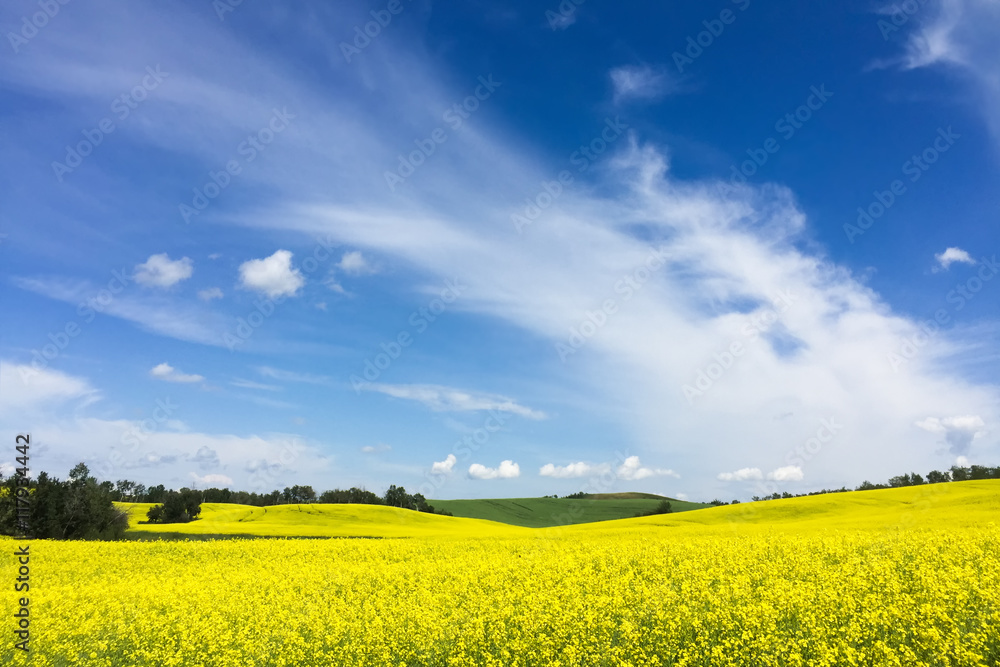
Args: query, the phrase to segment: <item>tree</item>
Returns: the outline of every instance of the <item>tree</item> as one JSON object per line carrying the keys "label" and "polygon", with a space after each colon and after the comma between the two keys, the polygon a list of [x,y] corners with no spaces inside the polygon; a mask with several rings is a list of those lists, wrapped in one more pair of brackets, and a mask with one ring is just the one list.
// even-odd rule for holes
{"label": "tree", "polygon": [[951,474],[953,481],[965,481],[969,479],[971,472],[968,468],[957,466],[952,466],[951,470]]}
{"label": "tree", "polygon": [[937,470],[933,470],[927,474],[927,482],[931,484],[935,484],[940,483],[951,481],[950,473],[946,472],[942,472]]}
{"label": "tree", "polygon": [[[81,463],[72,468],[69,480],[61,481],[42,471],[35,480],[28,480],[28,491],[30,498],[28,520],[29,529],[27,537],[31,539],[121,539],[128,526],[128,514],[114,506],[115,489],[111,483],[98,483],[85,464]],[[0,494],[0,533],[11,535],[18,534],[16,506],[16,478],[11,478],[3,482]]]}
{"label": "tree", "polygon": [[185,523],[196,519],[200,513],[202,496],[200,492],[183,487],[180,492],[171,490],[167,492],[162,504],[154,505],[147,513],[147,517],[151,523]]}
{"label": "tree", "polygon": [[969,477],[970,480],[977,480],[990,479],[992,475],[992,469],[988,467],[977,465],[973,465],[970,470]]}
{"label": "tree", "polygon": [[391,485],[384,494],[384,503],[389,506],[395,507],[406,508],[410,501],[410,497],[406,492],[404,487],[398,487],[394,485]]}

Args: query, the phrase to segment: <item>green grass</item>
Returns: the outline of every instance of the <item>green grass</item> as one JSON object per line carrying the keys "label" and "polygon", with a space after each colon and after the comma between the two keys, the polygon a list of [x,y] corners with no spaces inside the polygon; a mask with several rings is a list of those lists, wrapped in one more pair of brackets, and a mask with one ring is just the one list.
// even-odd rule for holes
{"label": "green grass", "polygon": [[[654,510],[665,497],[651,494],[624,493],[620,494],[602,494],[588,499],[540,498],[461,500],[434,500],[429,502],[437,509],[447,510],[457,517],[479,519],[532,528],[538,528],[632,518],[637,514]],[[669,499],[675,513],[710,507],[705,504]]]}

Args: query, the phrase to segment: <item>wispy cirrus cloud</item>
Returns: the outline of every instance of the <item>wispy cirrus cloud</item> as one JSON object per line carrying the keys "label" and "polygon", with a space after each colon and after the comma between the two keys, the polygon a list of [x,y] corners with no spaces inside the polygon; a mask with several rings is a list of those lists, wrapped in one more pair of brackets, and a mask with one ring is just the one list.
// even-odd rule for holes
{"label": "wispy cirrus cloud", "polygon": [[435,411],[444,412],[489,411],[507,412],[530,419],[539,420],[547,418],[545,413],[519,404],[514,399],[496,394],[473,392],[444,386],[423,384],[401,385],[394,385],[375,383],[367,383],[361,387],[368,391],[373,391],[397,398],[419,402]]}
{"label": "wispy cirrus cloud", "polygon": [[118,294],[108,293],[106,300],[101,298],[101,289],[86,281],[47,277],[41,278],[18,277],[13,279],[14,284],[22,289],[76,306],[81,326],[103,314],[130,322],[145,331],[180,340],[214,346],[224,346],[220,332],[229,324],[218,313],[189,304],[166,295],[138,295],[123,291]]}

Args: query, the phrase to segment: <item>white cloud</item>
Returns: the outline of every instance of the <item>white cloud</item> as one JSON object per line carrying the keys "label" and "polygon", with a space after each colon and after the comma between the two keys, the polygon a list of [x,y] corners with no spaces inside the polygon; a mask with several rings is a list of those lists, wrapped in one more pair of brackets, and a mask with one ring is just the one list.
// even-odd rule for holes
{"label": "white cloud", "polygon": [[678,492],[678,493],[674,494],[677,499],[685,501],[689,499],[687,494]]}
{"label": "white cloud", "polygon": [[230,381],[230,385],[241,388],[262,390],[269,391],[281,391],[282,387],[275,385],[271,385],[238,378]]}
{"label": "white cloud", "polygon": [[261,366],[256,369],[262,376],[281,381],[322,385],[327,385],[333,383],[330,377],[282,370],[266,366]]}
{"label": "white cloud", "polygon": [[432,463],[432,473],[441,474],[447,474],[452,471],[457,461],[455,454],[449,454],[444,461],[436,462]]}
{"label": "white cloud", "polygon": [[963,456],[958,456],[955,460],[955,465],[962,467],[970,467],[971,463],[967,457]]}
{"label": "white cloud", "polygon": [[952,263],[959,262],[959,263],[976,264],[975,260],[966,251],[956,247],[949,247],[944,252],[934,255],[940,269],[947,270]]}
{"label": "white cloud", "polygon": [[369,445],[361,447],[361,451],[368,454],[379,453],[389,451],[393,448],[386,444],[380,443],[376,445]]}
{"label": "white cloud", "polygon": [[291,265],[292,253],[287,250],[279,250],[267,258],[248,260],[239,266],[241,285],[245,288],[255,290],[263,293],[272,298],[288,296],[294,296],[305,283],[304,279],[300,271]]}
{"label": "white cloud", "polygon": [[[139,297],[120,290],[117,294],[110,294],[111,299],[100,306],[100,312],[132,323],[143,330],[180,340],[221,347],[226,344],[220,333],[232,325],[218,313],[177,302],[163,294],[147,294]],[[83,302],[93,302],[101,293],[100,289],[86,282],[47,278],[18,278],[12,280],[20,288],[79,307]]]}
{"label": "white cloud", "polygon": [[165,362],[156,366],[150,370],[150,375],[154,378],[170,382],[181,383],[196,383],[204,380],[204,376],[193,374],[185,374],[180,372]]}
{"label": "white cloud", "polygon": [[801,481],[804,477],[802,469],[797,466],[785,466],[768,473],[767,478],[768,480],[777,481]]}
{"label": "white cloud", "polygon": [[722,481],[736,481],[759,480],[763,480],[763,472],[758,468],[748,468],[750,467],[740,469],[734,472],[724,472],[719,474],[716,478]]}
{"label": "white cloud", "polygon": [[[726,472],[718,474],[717,479],[728,482],[733,481],[757,481],[765,479],[764,475],[760,468],[752,467],[746,467],[733,472]],[[803,479],[803,471],[798,466],[785,466],[767,473],[766,479],[774,481],[798,481]]]}
{"label": "white cloud", "polygon": [[974,83],[977,107],[983,114],[996,140],[1000,142],[1000,50],[996,37],[1000,30],[1000,6],[993,0],[942,0],[938,3],[927,4],[915,18],[914,23],[919,23],[918,27],[910,32],[905,53],[901,59],[903,66],[909,69],[938,66],[943,71],[958,70]]}
{"label": "white cloud", "polygon": [[202,486],[208,488],[224,488],[232,486],[234,482],[230,477],[220,474],[208,474],[200,476],[193,472],[189,474],[197,486]]}
{"label": "white cloud", "polygon": [[391,385],[376,383],[367,383],[361,387],[366,390],[382,393],[396,398],[417,401],[435,411],[479,411],[488,410],[511,413],[530,419],[537,420],[546,419],[545,413],[521,405],[511,398],[495,394],[469,392],[458,389],[436,385]]}
{"label": "white cloud", "polygon": [[544,477],[550,477],[560,479],[586,477],[606,473],[611,470],[611,465],[606,463],[602,464],[589,464],[585,462],[578,462],[569,464],[565,466],[556,466],[550,463],[545,465],[540,469],[539,474]]}
{"label": "white cloud", "polygon": [[656,99],[677,91],[677,83],[669,72],[661,68],[655,69],[647,65],[640,66],[625,66],[614,68],[609,73],[614,89],[614,99],[616,103],[633,99]]}
{"label": "white cloud", "polygon": [[138,283],[146,286],[168,288],[190,277],[193,272],[193,263],[190,258],[184,257],[178,260],[170,260],[167,254],[161,253],[149,257],[145,263],[140,264],[135,267],[134,279]]}
{"label": "white cloud", "polygon": [[215,299],[220,299],[224,297],[223,291],[217,287],[212,287],[207,289],[199,290],[197,293],[198,298],[204,301],[211,301]]}
{"label": "white cloud", "polygon": [[652,477],[661,476],[680,477],[677,473],[672,470],[666,469],[655,469],[642,466],[638,456],[629,456],[616,471],[617,476],[621,479],[628,480],[640,480]]}
{"label": "white cloud", "polygon": [[350,275],[362,275],[376,273],[377,269],[369,263],[360,251],[351,251],[344,254],[337,266],[341,271]]}
{"label": "white cloud", "polygon": [[468,472],[469,476],[474,479],[488,480],[493,479],[508,479],[520,477],[520,469],[518,464],[510,460],[506,460],[501,462],[498,468],[489,468],[477,463],[470,465]]}
{"label": "white cloud", "polygon": [[916,426],[928,432],[943,436],[952,453],[958,455],[963,455],[967,453],[973,440],[985,433],[985,422],[979,415],[967,415],[963,416],[954,416],[945,418],[929,417],[917,422]]}
{"label": "white cloud", "polygon": [[69,375],[56,370],[42,367],[36,368],[29,364],[18,364],[0,359],[0,413],[15,415],[23,412],[53,409],[68,401],[79,401],[81,407],[100,399],[100,394],[86,379]]}
{"label": "white cloud", "polygon": [[[941,331],[912,361],[894,370],[885,358],[920,331],[920,322],[899,314],[863,281],[806,242],[814,232],[789,189],[773,185],[748,185],[723,198],[714,181],[677,178],[658,151],[623,137],[590,175],[594,187],[565,189],[554,204],[519,234],[509,217],[550,178],[556,165],[517,149],[528,142],[485,122],[475,132],[449,136],[448,157],[421,170],[421,184],[401,197],[386,198],[384,183],[367,183],[397,158],[399,139],[384,140],[384,129],[395,121],[388,109],[405,107],[414,113],[411,123],[432,127],[461,90],[445,88],[440,73],[420,58],[406,60],[407,77],[398,76],[400,53],[334,72],[338,91],[369,91],[375,84],[390,102],[359,114],[351,96],[304,84],[296,72],[210,30],[155,9],[123,15],[128,34],[143,35],[153,53],[171,53],[196,69],[208,95],[172,97],[150,142],[200,159],[225,160],[230,145],[214,152],[202,137],[221,128],[241,132],[268,111],[271,99],[304,99],[321,113],[295,121],[302,133],[282,135],[282,151],[243,176],[269,188],[271,207],[240,216],[238,232],[322,235],[410,269],[429,285],[459,274],[469,282],[460,300],[464,314],[505,328],[513,338],[555,347],[605,298],[619,298],[614,285],[642,265],[652,246],[662,249],[671,260],[565,364],[585,405],[598,405],[624,428],[628,444],[663,453],[696,450],[684,463],[686,477],[715,478],[719,461],[738,460],[749,451],[761,461],[780,461],[815,428],[814,415],[841,414],[846,426],[835,447],[824,451],[824,475],[848,483],[898,474],[901,460],[917,471],[941,465],[933,447],[914,446],[913,423],[933,414],[980,414],[988,424],[1000,417],[997,388],[968,380],[949,361],[957,346],[950,331]],[[116,42],[95,47],[67,38],[66,51],[24,61],[8,74],[13,82],[50,100],[70,94],[100,105],[133,84],[119,64],[133,56],[130,43]],[[780,349],[765,336],[747,338],[742,332],[749,319],[760,316],[777,290],[789,290],[797,299],[781,320],[783,334],[799,343],[794,354]],[[687,402],[681,389],[734,340],[744,343],[747,351],[706,393]],[[971,17],[947,42],[991,56],[996,24]],[[996,89],[995,56],[961,59],[986,93]],[[194,35],[180,53],[164,40],[170,30],[148,30],[157,21]],[[236,95],[230,79],[233,62],[254,73]],[[183,329],[201,326],[217,339],[229,322],[206,328],[203,319],[190,318]],[[983,117],[1000,120],[1000,106],[987,93]],[[130,306],[129,313],[139,325],[159,313]],[[983,14],[994,2],[946,3]],[[88,28],[109,17],[97,10],[79,18]],[[316,145],[337,145],[339,150],[316,157]],[[171,325],[172,311],[158,322],[159,331]],[[108,75],[80,77],[81,67]],[[795,414],[778,422],[775,414]]]}

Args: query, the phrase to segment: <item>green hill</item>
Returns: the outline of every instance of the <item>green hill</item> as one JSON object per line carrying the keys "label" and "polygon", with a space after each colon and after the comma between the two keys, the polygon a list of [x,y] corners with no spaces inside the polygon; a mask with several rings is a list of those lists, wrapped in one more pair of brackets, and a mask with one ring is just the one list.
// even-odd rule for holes
{"label": "green hill", "polygon": [[653,510],[664,500],[669,500],[674,512],[680,512],[711,507],[706,504],[688,502],[651,494],[631,493],[597,494],[586,499],[550,498],[483,499],[475,500],[434,500],[430,503],[437,509],[447,510],[457,517],[481,519],[519,526],[536,528],[596,522],[635,517],[637,514]]}

